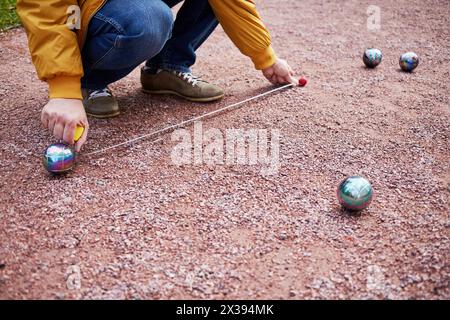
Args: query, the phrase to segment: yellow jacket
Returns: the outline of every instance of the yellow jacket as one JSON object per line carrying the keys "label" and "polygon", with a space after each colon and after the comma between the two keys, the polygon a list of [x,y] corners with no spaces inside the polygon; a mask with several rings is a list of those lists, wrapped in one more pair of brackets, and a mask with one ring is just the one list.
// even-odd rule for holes
{"label": "yellow jacket", "polygon": [[[80,51],[83,46],[89,21],[107,0],[17,0],[17,11],[26,30],[32,59],[40,79],[48,82],[50,98],[69,98],[82,99],[80,80],[83,75],[83,70]],[[209,0],[211,6],[225,31],[242,53],[250,57],[257,69],[263,69],[272,65],[275,61],[275,54],[271,47],[270,35],[260,19],[253,0]],[[71,12],[70,6],[78,6],[81,10],[81,28],[75,31],[70,30],[66,25]]]}

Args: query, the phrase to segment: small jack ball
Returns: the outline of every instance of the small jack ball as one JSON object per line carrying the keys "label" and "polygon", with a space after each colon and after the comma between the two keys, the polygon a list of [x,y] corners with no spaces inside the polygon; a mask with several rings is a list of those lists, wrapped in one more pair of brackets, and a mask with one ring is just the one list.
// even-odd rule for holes
{"label": "small jack ball", "polygon": [[359,176],[351,176],[342,181],[339,186],[337,192],[337,196],[340,204],[345,208],[349,210],[356,211],[362,210],[366,208],[370,203],[372,199],[373,195],[373,190],[371,185],[369,181]]}
{"label": "small jack ball", "polygon": [[46,170],[51,173],[58,174],[66,172],[71,170],[75,163],[75,152],[73,148],[69,145],[64,143],[54,143],[47,147],[44,153],[43,158],[43,163]]}
{"label": "small jack ball", "polygon": [[419,62],[419,58],[417,54],[413,52],[409,52],[402,54],[399,60],[399,64],[401,69],[406,72],[411,72],[418,66]]}
{"label": "small jack ball", "polygon": [[298,82],[299,84],[299,86],[303,87],[307,84],[307,80],[304,78],[300,78]]}
{"label": "small jack ball", "polygon": [[368,48],[370,49],[366,49],[363,55],[363,61],[367,68],[374,68],[380,64],[382,60],[382,54],[381,50],[373,48]]}

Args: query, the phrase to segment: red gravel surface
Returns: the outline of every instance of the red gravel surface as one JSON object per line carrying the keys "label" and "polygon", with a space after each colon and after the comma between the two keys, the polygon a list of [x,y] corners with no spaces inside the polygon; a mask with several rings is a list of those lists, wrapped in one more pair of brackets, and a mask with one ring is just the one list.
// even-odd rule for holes
{"label": "red gravel surface", "polygon": [[[259,8],[272,34],[274,47],[308,82],[307,87],[288,89],[203,122],[204,129],[254,128],[281,131],[279,175],[262,176],[258,166],[230,165],[174,165],[170,156],[174,146],[169,133],[153,144],[150,140],[80,160],[74,171],[63,177],[51,177],[42,166],[40,156],[52,139],[40,126],[40,110],[46,102],[46,85],[38,81],[29,56],[24,30],[16,29],[0,35],[0,242],[0,298],[100,299],[251,298],[261,299],[342,298],[383,299],[449,299],[449,181],[450,3],[446,1],[376,1],[381,9],[381,30],[369,31],[366,27],[368,1],[260,1]],[[226,89],[226,97],[220,102],[202,105],[170,97],[152,97],[141,93],[138,70],[112,86],[122,108],[122,116],[109,120],[90,120],[90,138],[83,152],[93,151],[253,96],[271,88],[219,28],[200,50],[194,72]],[[341,210],[336,200],[336,186],[346,175],[359,174],[372,181],[376,196],[370,208],[353,216]],[[415,51],[422,60],[413,74],[399,72],[398,57],[406,51]],[[384,55],[382,64],[372,71],[363,67],[362,56],[365,47],[378,47]]]}

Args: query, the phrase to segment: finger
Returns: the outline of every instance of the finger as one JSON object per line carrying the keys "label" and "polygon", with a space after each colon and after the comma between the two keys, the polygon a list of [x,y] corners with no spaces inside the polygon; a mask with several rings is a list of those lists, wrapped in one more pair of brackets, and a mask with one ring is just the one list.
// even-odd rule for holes
{"label": "finger", "polygon": [[76,126],[76,123],[72,121],[72,122],[66,124],[64,128],[63,136],[63,140],[67,143],[71,145],[75,144],[74,143],[74,138]]}
{"label": "finger", "polygon": [[271,83],[276,85],[277,83],[278,85],[277,78],[277,77],[274,73],[270,79],[270,81]]}
{"label": "finger", "polygon": [[268,68],[263,71],[263,72],[266,77],[271,77],[273,75],[274,71],[275,70],[271,67]]}
{"label": "finger", "polygon": [[298,80],[296,79],[291,75],[289,75],[287,79],[288,83],[297,84],[298,84]]}
{"label": "finger", "polygon": [[48,114],[46,112],[42,112],[41,117],[41,121],[44,128],[48,128],[49,118]]}
{"label": "finger", "polygon": [[61,140],[63,139],[64,129],[64,123],[61,121],[57,121],[54,126],[53,130],[53,134],[57,139]]}
{"label": "finger", "polygon": [[83,146],[87,139],[87,134],[89,130],[88,126],[86,125],[84,125],[85,128],[83,133],[79,140],[76,142],[75,147],[76,152],[80,152],[82,146]]}
{"label": "finger", "polygon": [[293,83],[291,79],[292,79],[290,75],[289,75],[285,77],[284,78],[284,83],[288,84],[292,84]]}
{"label": "finger", "polygon": [[266,75],[264,75],[267,80],[271,81],[271,77],[270,77]]}
{"label": "finger", "polygon": [[278,83],[281,84],[285,84],[286,82],[286,81],[285,77],[279,76],[277,78]]}
{"label": "finger", "polygon": [[54,131],[54,127],[56,122],[56,117],[54,116],[50,116],[48,120],[48,125],[47,127],[50,132],[53,132]]}
{"label": "finger", "polygon": [[292,69],[289,67],[287,67],[282,74],[283,76],[287,76],[291,74]]}

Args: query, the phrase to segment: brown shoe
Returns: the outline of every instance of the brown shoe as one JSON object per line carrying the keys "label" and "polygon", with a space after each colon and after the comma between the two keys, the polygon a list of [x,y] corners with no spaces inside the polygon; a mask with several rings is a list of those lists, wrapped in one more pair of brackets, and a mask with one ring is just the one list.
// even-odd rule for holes
{"label": "brown shoe", "polygon": [[83,103],[86,113],[91,116],[98,118],[109,118],[114,117],[120,114],[120,112],[117,101],[108,88],[104,88],[106,89],[98,90],[82,89]]}
{"label": "brown shoe", "polygon": [[141,82],[143,91],[152,94],[173,94],[184,98],[190,101],[201,102],[208,102],[221,99],[224,95],[223,90],[217,86],[209,83],[194,76],[190,73],[185,73],[165,70],[161,70],[156,73],[150,73],[148,67],[143,67],[141,70]]}

